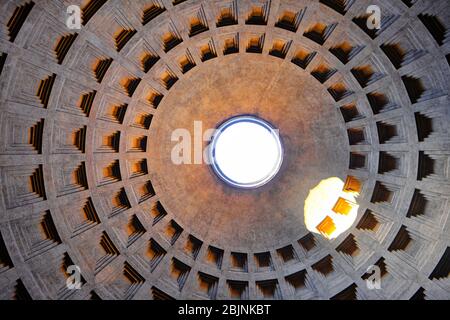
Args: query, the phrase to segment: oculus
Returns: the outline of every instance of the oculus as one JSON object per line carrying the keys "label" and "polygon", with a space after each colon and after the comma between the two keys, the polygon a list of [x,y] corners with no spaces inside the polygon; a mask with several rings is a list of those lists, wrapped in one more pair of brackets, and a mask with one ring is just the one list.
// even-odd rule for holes
{"label": "oculus", "polygon": [[235,187],[249,189],[261,187],[266,184],[275,177],[281,166],[283,159],[283,150],[278,131],[271,124],[264,120],[253,116],[244,115],[231,118],[226,121],[219,126],[212,138],[209,150],[210,162],[213,170],[219,178],[228,184]]}

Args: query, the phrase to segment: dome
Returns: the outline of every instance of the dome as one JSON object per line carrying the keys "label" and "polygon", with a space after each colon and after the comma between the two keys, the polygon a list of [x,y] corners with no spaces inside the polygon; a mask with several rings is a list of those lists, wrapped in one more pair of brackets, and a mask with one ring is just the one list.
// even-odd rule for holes
{"label": "dome", "polygon": [[[448,98],[450,82],[450,3],[445,0],[319,0],[138,0],[134,1],[84,0],[69,1],[9,0],[0,3],[0,266],[0,299],[139,299],[287,299],[377,299],[450,299],[450,111]],[[381,11],[380,29],[372,23],[377,21],[373,5]],[[316,189],[332,180],[339,189]],[[372,288],[373,269],[381,287]],[[336,225],[344,227],[331,237]]]}

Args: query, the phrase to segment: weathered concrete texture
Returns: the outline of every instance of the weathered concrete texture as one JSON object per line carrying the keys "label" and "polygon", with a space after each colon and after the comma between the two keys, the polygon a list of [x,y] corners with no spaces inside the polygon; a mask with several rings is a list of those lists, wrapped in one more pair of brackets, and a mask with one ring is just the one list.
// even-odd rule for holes
{"label": "weathered concrete texture", "polygon": [[[107,1],[71,1],[83,5],[84,25],[80,31],[69,30],[65,25],[67,1],[9,0],[0,3],[0,279],[0,299],[156,299],[169,297],[191,299],[412,299],[450,299],[450,219],[450,117],[448,97],[450,80],[449,2],[445,0],[376,1],[384,17],[383,28],[377,32],[365,29],[364,12],[374,1],[258,0],[188,0],[174,6],[171,0]],[[286,158],[277,177],[259,190],[240,192],[221,183],[206,165],[175,166],[170,160],[172,130],[182,128],[193,130],[193,121],[203,121],[203,128],[213,128],[226,119],[242,113],[256,114],[280,128]],[[330,175],[361,183],[360,208],[355,226],[333,241],[308,233],[303,223],[303,204],[309,190]],[[65,271],[74,263],[82,270],[81,290],[67,291]],[[376,264],[383,274],[381,290],[369,290],[364,279],[368,267]],[[201,24],[190,25],[195,17]]]}
{"label": "weathered concrete texture", "polygon": [[[174,87],[162,106],[157,111],[150,136],[149,161],[155,188],[165,208],[174,213],[176,220],[191,228],[191,232],[221,248],[226,247],[241,252],[250,249],[256,252],[277,249],[299,239],[307,233],[303,223],[303,205],[308,192],[323,179],[332,176],[338,176],[345,180],[348,167],[349,148],[346,139],[346,131],[342,128],[339,113],[333,106],[333,101],[320,84],[312,80],[309,74],[297,70],[296,66],[273,57],[247,55],[232,55],[206,63],[203,67],[191,72],[182,83]],[[241,114],[253,114],[267,120],[279,129],[284,148],[284,160],[282,168],[275,180],[264,187],[248,191],[232,188],[220,182],[208,165],[174,165],[170,157],[174,143],[161,143],[161,140],[169,142],[173,131],[179,128],[188,128],[194,138],[194,121],[202,121],[204,130],[217,127],[223,120]]]}

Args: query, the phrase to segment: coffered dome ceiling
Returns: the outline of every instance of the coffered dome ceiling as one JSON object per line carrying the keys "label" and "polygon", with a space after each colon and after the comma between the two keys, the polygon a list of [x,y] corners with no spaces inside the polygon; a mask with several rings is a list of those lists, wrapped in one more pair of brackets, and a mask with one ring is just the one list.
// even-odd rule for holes
{"label": "coffered dome ceiling", "polygon": [[[450,120],[448,96],[450,79],[449,1],[413,0],[378,1],[302,0],[149,0],[31,1],[2,1],[0,11],[0,111],[0,282],[2,299],[376,299],[450,299]],[[222,182],[207,164],[175,165],[171,160],[173,130],[184,128],[194,134],[194,122],[201,121],[204,130],[218,127],[224,120],[245,113],[263,118],[279,129],[284,152],[282,167],[274,179],[258,189],[236,189]],[[309,232],[304,223],[304,204],[310,190],[331,176],[344,180],[346,189],[359,192],[357,220],[349,230],[333,240]],[[66,7],[75,3],[81,6],[83,28],[74,31],[66,27]],[[375,4],[381,8],[382,29],[368,30],[366,8]],[[370,290],[366,283],[368,268],[374,265],[381,269],[381,290]],[[81,290],[69,290],[65,284],[72,264],[81,270]]]}

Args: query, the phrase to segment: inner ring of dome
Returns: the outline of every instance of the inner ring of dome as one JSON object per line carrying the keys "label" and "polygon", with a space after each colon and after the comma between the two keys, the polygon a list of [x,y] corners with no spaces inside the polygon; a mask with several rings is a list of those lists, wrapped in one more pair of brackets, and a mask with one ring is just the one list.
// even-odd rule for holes
{"label": "inner ring of dome", "polygon": [[260,118],[253,116],[244,115],[231,118],[219,126],[212,138],[209,153],[211,166],[218,177],[231,186],[248,189],[261,187],[266,184],[274,178],[280,169],[283,159],[283,150],[279,135],[278,130],[266,121]]}

